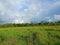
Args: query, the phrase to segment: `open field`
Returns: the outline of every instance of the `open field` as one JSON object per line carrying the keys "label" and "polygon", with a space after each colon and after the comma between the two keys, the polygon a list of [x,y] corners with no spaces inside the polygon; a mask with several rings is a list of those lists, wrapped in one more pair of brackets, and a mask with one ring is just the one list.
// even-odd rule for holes
{"label": "open field", "polygon": [[4,28],[0,28],[0,45],[60,45],[60,26],[32,26],[26,27],[28,26],[24,27],[12,27]]}

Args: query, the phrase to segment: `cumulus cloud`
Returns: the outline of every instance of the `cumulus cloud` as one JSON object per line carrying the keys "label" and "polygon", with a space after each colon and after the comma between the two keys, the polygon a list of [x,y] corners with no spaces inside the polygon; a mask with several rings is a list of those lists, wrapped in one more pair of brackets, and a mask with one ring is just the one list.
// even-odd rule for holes
{"label": "cumulus cloud", "polygon": [[[52,20],[50,21],[58,21],[55,19],[55,15],[60,15],[60,1],[58,0],[57,0],[52,4],[49,3],[49,6],[47,6],[47,10],[46,8],[45,13],[42,14],[46,16],[43,16],[44,19],[47,19],[44,17],[48,17]],[[47,21],[49,21],[48,19]]]}
{"label": "cumulus cloud", "polygon": [[60,15],[54,15],[54,17],[56,20],[60,20]]}
{"label": "cumulus cloud", "polygon": [[[16,22],[14,20],[20,20],[18,21],[20,23],[22,20],[26,22],[29,22],[31,18],[35,17],[39,15],[39,12],[40,10],[39,10],[40,5],[38,4],[38,2],[35,1],[30,1],[30,0],[28,1],[28,0],[3,0],[3,1],[2,0],[0,0],[1,3],[0,3],[0,17],[2,17],[2,18],[0,18],[0,20],[2,20],[4,22],[5,21],[9,23],[9,22]],[[28,3],[30,1],[30,3]],[[25,9],[24,7],[26,7]],[[21,12],[22,10],[23,12]],[[6,1],[4,2],[4,1]],[[13,19],[11,20],[11,19]],[[28,4],[28,5],[27,5]],[[22,9],[23,8],[23,9]]]}
{"label": "cumulus cloud", "polygon": [[[37,20],[40,19],[40,17],[43,17],[43,19],[47,19],[45,18],[46,17],[46,15],[50,15],[47,17],[54,15],[54,14],[60,14],[60,11],[59,11],[60,9],[59,7],[60,7],[60,1],[59,0],[52,0],[52,1],[49,1],[47,0],[45,1],[45,0],[0,0],[0,23],[25,23],[25,22],[31,22],[32,21],[32,18],[34,20],[34,19],[37,19]],[[53,18],[53,17],[50,17]],[[41,21],[39,20],[39,21]],[[58,8],[58,9],[57,9]],[[57,11],[57,12],[56,11]],[[41,19],[42,20],[42,19]]]}

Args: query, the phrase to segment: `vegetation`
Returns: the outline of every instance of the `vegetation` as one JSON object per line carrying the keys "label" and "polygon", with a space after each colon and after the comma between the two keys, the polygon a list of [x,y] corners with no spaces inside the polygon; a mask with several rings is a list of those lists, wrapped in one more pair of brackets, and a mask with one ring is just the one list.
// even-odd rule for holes
{"label": "vegetation", "polygon": [[44,22],[36,23],[32,23],[18,24],[0,24],[0,45],[60,45],[60,21],[56,22]]}
{"label": "vegetation", "polygon": [[60,45],[60,26],[27,26],[25,27],[10,27],[6,28],[8,27],[4,28],[0,28],[0,45]]}
{"label": "vegetation", "polygon": [[4,24],[0,24],[0,27],[19,27],[30,26],[59,26],[60,25],[60,21],[54,22],[47,22],[41,21],[43,22],[35,23],[37,22],[26,23],[18,24],[20,23],[14,24],[16,23]]}

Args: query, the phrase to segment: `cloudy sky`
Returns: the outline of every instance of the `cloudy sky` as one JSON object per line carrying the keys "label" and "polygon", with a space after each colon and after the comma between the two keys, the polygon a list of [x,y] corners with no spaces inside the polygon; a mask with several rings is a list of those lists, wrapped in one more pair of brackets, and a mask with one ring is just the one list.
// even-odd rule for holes
{"label": "cloudy sky", "polygon": [[34,21],[34,22],[47,21],[56,21],[60,20],[60,0],[0,0],[0,23],[24,23]]}

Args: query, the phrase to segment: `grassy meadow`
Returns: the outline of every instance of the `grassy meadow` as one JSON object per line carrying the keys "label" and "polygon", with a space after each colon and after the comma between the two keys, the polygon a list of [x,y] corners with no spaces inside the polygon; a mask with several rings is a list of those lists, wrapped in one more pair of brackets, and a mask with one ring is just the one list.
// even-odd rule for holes
{"label": "grassy meadow", "polygon": [[11,27],[5,28],[7,27],[4,28],[0,28],[0,45],[60,45],[60,26],[27,26],[25,27]]}

